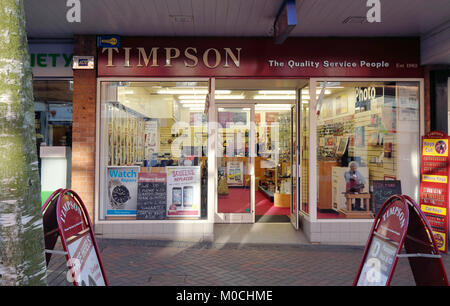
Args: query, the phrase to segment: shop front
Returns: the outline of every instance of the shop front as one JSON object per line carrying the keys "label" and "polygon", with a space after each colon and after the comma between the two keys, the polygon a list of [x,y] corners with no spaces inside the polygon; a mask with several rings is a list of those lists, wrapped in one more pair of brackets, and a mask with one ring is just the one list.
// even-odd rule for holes
{"label": "shop front", "polygon": [[268,38],[167,38],[121,37],[121,48],[97,48],[97,74],[95,192],[94,210],[96,233],[105,237],[197,240],[214,240],[214,223],[291,223],[293,230],[302,230],[311,242],[346,244],[364,244],[376,213],[379,182],[401,185],[402,193],[418,198],[420,159],[420,139],[424,128],[422,71],[419,65],[419,40],[406,38],[289,38],[283,45],[276,45]]}
{"label": "shop front", "polygon": [[39,163],[39,171],[41,179],[41,200],[43,204],[53,191],[59,188],[70,188],[71,182],[71,157],[72,135],[72,116],[73,72],[71,67],[73,52],[73,42],[69,40],[43,40],[29,39],[30,60],[33,76],[33,89],[35,104],[35,118],[37,150]]}

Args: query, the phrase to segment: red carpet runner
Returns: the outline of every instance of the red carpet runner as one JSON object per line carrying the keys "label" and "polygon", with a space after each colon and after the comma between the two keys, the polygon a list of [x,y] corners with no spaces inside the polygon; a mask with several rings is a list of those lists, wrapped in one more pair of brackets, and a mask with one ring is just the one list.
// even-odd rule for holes
{"label": "red carpet runner", "polygon": [[[247,212],[250,208],[250,190],[243,188],[229,188],[229,195],[224,196],[219,194],[218,209],[218,213],[243,213]],[[283,208],[275,207],[271,201],[261,192],[256,190],[255,199],[255,215],[289,215],[290,208]]]}

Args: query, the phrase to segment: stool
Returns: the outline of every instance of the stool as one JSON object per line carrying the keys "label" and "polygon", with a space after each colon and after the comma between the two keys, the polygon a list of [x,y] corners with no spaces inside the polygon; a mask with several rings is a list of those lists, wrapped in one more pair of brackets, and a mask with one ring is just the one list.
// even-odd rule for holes
{"label": "stool", "polygon": [[352,199],[360,199],[364,201],[364,205],[366,206],[366,212],[368,212],[370,211],[369,202],[370,197],[371,197],[369,193],[345,193],[347,211],[352,211],[351,207],[352,203]]}

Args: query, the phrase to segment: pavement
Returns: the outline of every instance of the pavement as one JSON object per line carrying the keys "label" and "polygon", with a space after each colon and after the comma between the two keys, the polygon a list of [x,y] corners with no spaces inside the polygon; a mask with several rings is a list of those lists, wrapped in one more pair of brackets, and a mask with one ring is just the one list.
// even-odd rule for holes
{"label": "pavement", "polygon": [[[109,239],[97,237],[99,247],[107,276],[111,286],[351,286],[356,274],[364,251],[364,247],[303,244],[296,245],[278,244],[270,244],[191,242]],[[48,281],[50,286],[72,286],[66,279],[67,270],[64,256],[54,254],[48,268]],[[411,286],[415,285],[407,258],[400,258],[390,286]],[[442,254],[445,269],[450,272],[450,255]],[[55,249],[62,249],[59,243]]]}

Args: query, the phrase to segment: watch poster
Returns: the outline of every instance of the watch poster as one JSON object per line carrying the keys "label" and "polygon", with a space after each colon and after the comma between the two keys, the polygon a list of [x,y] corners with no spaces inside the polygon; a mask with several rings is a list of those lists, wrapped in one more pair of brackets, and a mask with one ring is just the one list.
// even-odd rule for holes
{"label": "watch poster", "polygon": [[137,204],[137,194],[139,166],[117,166],[113,167],[107,167],[107,186],[108,200],[106,212],[106,216],[136,216]]}
{"label": "watch poster", "polygon": [[448,252],[448,229],[449,225],[448,220],[449,184],[449,138],[445,133],[434,131],[422,137],[421,179],[420,188],[420,206],[427,218],[431,226],[435,240],[439,250],[446,253]]}
{"label": "watch poster", "polygon": [[167,181],[167,218],[196,218],[200,217],[201,192],[200,166],[185,166],[179,167],[176,166],[172,167],[166,167]]}

